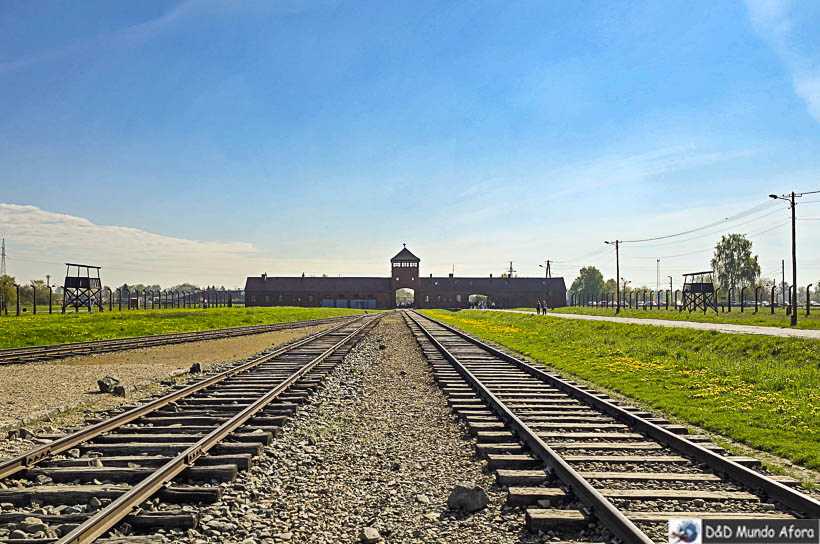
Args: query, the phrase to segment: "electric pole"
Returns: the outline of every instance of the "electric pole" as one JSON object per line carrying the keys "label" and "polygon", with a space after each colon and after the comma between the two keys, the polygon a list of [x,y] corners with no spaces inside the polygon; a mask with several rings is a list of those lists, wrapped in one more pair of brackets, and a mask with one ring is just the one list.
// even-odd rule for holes
{"label": "electric pole", "polygon": [[611,245],[615,245],[616,253],[616,315],[619,313],[621,304],[620,297],[620,283],[617,278],[620,278],[619,265],[619,245],[620,241],[616,239],[614,242],[606,241],[603,243]]}
{"label": "electric pole", "polygon": [[545,278],[551,278],[550,261],[551,260],[546,260],[544,265],[539,264],[539,267],[544,268],[545,268]]}
{"label": "electric pole", "polygon": [[658,259],[660,258],[656,259],[656,291],[659,291],[660,279],[659,267],[660,259]]}
{"label": "electric pole", "polygon": [[[6,274],[6,259],[5,240],[3,237],[0,252],[0,279],[5,278]],[[3,284],[0,284],[0,315],[3,311],[7,312],[5,297],[5,289]]]}
{"label": "electric pole", "polygon": [[791,316],[791,326],[797,326],[797,268],[796,245],[796,207],[795,198],[810,194],[820,193],[820,191],[814,191],[802,193],[796,193],[793,191],[789,194],[779,196],[774,194],[769,194],[770,198],[784,200],[790,204],[791,213],[792,235],[792,263],[793,269],[792,280],[792,284],[793,293],[791,297],[791,305],[792,309]]}

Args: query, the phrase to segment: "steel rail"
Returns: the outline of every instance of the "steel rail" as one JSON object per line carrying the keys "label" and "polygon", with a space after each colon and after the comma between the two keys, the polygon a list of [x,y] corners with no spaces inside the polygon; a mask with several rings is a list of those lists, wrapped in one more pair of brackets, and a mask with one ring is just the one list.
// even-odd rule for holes
{"label": "steel rail", "polygon": [[204,339],[259,334],[264,332],[350,320],[348,316],[287,322],[239,327],[234,327],[177,333],[151,335],[123,338],[107,339],[91,341],[0,349],[0,364],[12,364],[18,359],[32,357],[54,358],[85,353],[91,353],[174,343],[183,343],[189,341],[200,341]]}
{"label": "steel rail", "polygon": [[285,380],[274,387],[257,400],[178,455],[170,461],[70,532],[58,540],[56,544],[84,544],[92,542],[107,531],[128,514],[135,507],[147,500],[167,483],[183,471],[193,465],[197,459],[252,417],[278,396],[329,356],[382,316],[379,316],[368,320],[352,332],[301,367]]}
{"label": "steel rail", "polygon": [[518,368],[621,421],[633,427],[637,431],[645,434],[651,438],[720,472],[744,486],[751,488],[812,519],[820,517],[820,501],[765,476],[686,439],[589,392],[582,389],[533,365],[500,350],[447,324],[426,316],[422,316],[502,359],[517,366]]}
{"label": "steel rail", "polygon": [[[588,507],[593,515],[626,544],[655,544],[652,540],[636,526],[618,509],[548,445],[525,423],[519,418],[473,374],[440,342],[419,322],[420,315],[414,312],[408,315],[431,342],[473,388],[514,431],[518,436],[545,465],[563,482],[571,488],[576,497]],[[431,319],[433,323],[439,324]]]}
{"label": "steel rail", "polygon": [[364,315],[280,347],[269,353],[168,394],[155,400],[127,411],[52,442],[0,463],[0,479],[4,478],[31,467],[51,455],[61,453],[111,430],[119,427],[167,405],[260,364],[335,331],[364,317]]}

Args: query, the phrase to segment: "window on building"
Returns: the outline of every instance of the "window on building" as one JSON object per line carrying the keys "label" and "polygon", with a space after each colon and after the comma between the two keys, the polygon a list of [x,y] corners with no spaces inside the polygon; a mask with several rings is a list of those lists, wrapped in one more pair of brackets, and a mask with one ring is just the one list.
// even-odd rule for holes
{"label": "window on building", "polygon": [[456,295],[456,300],[457,302],[461,302],[462,300],[462,298],[460,294],[458,295]]}
{"label": "window on building", "polygon": [[265,301],[266,303],[270,303],[270,297],[269,295],[265,295]]}
{"label": "window on building", "polygon": [[284,297],[283,295],[279,295],[278,299],[280,303],[284,302]]}
{"label": "window on building", "polygon": [[309,303],[313,303],[313,295],[309,295],[308,297],[308,301]]}
{"label": "window on building", "polygon": [[250,301],[253,303],[257,302],[256,301],[256,299],[255,295],[253,295],[250,297]]}

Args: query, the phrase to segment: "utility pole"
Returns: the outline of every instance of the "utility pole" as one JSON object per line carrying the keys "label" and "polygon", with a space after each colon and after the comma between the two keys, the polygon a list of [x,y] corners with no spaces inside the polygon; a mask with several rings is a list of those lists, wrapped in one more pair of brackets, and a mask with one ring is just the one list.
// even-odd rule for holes
{"label": "utility pole", "polygon": [[[0,278],[4,278],[6,275],[6,259],[5,240],[3,237],[0,253]],[[7,315],[6,303],[5,298],[5,289],[1,283],[0,285],[0,315],[5,311]]]}
{"label": "utility pole", "polygon": [[[669,285],[670,287],[668,296],[671,298],[673,295],[673,280],[672,276],[668,276],[669,280]],[[668,310],[668,306],[667,304],[667,308]]]}
{"label": "utility pole", "polygon": [[659,291],[660,279],[659,267],[660,259],[658,259],[660,258],[656,259],[656,292]]}
{"label": "utility pole", "polygon": [[783,200],[789,203],[792,216],[792,264],[793,268],[792,281],[793,287],[791,322],[791,326],[797,326],[797,268],[796,245],[796,207],[795,198],[803,196],[807,194],[811,194],[820,193],[820,191],[814,191],[802,193],[796,193],[793,191],[789,194],[779,196],[774,194],[769,194],[770,198]]}
{"label": "utility pole", "polygon": [[621,304],[620,299],[620,283],[617,278],[620,278],[619,265],[619,245],[620,241],[616,239],[614,242],[606,241],[603,243],[610,245],[615,245],[616,253],[616,315],[620,312],[620,308]]}
{"label": "utility pole", "polygon": [[544,268],[545,268],[545,278],[551,278],[550,261],[551,260],[546,260],[544,265],[539,264],[539,267]]}

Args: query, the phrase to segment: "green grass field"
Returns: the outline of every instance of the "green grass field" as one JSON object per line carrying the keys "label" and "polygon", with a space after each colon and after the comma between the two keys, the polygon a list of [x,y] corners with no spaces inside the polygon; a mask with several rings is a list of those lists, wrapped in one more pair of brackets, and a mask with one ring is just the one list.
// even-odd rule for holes
{"label": "green grass field", "polygon": [[[742,314],[739,308],[732,308],[731,312],[714,314],[713,310],[705,314],[701,312],[678,312],[674,310],[655,309],[651,310],[633,309],[621,309],[618,317],[624,317],[644,319],[658,319],[718,323],[726,323],[791,328],[789,318],[782,309],[776,309],[774,314],[770,314],[770,309],[761,307],[758,313],[754,314],[754,308],[746,308]],[[615,308],[585,307],[565,307],[553,310],[549,313],[564,313],[590,315],[615,316]],[[807,318],[804,308],[799,310],[797,328],[804,329],[820,329],[820,308],[812,308],[812,314]],[[534,308],[516,308],[520,310],[534,311]]]}
{"label": "green grass field", "polygon": [[151,310],[93,313],[41,314],[24,316],[0,318],[0,348],[31,346],[181,332],[189,332],[221,328],[274,323],[361,314],[361,310],[346,309],[286,307],[264,308],[255,307],[251,308],[230,308]]}
{"label": "green grass field", "polygon": [[545,320],[536,316],[499,312],[430,310],[423,313],[450,323],[466,331],[506,346],[548,366],[619,392],[680,419],[752,446],[772,452],[814,469],[820,468],[820,341],[750,335],[732,335],[709,331],[639,326],[627,324],[573,320]]}

